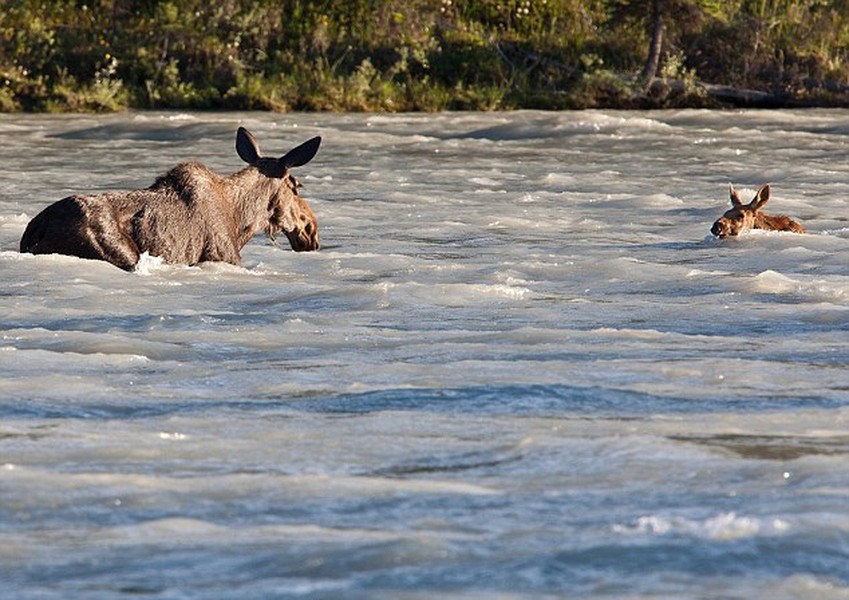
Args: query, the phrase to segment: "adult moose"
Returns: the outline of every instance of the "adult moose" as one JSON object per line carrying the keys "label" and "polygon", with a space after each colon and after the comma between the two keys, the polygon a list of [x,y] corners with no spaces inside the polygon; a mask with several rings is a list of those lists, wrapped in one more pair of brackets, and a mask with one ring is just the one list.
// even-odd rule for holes
{"label": "adult moose", "polygon": [[125,192],[111,192],[95,195],[72,195],[50,205],[30,221],[21,239],[20,251],[35,254],[56,253],[106,261],[126,270],[133,270],[143,252],[160,257],[166,262],[191,265],[206,261],[219,261],[239,265],[241,250],[255,234],[264,230],[273,241],[277,232],[284,231],[294,251],[318,250],[319,244],[317,222],[313,212],[299,194],[301,185],[289,169],[307,164],[317,153],[322,138],[315,137],[296,147],[280,158],[263,157],[254,136],[241,126],[236,135],[236,152],[249,166],[229,176],[220,176],[198,162],[181,163],[159,178],[149,188]]}
{"label": "adult moose", "polygon": [[744,229],[758,229],[780,231],[788,231],[798,233],[804,233],[804,228],[798,223],[787,216],[771,216],[761,212],[761,208],[766,204],[770,197],[770,186],[766,184],[760,188],[752,201],[745,205],[734,188],[730,185],[730,196],[732,207],[714,223],[711,229],[712,234],[720,238],[739,235]]}

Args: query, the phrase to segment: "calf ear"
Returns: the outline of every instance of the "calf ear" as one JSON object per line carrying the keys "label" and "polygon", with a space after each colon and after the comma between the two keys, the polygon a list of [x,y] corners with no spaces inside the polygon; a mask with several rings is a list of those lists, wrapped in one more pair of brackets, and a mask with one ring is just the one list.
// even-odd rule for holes
{"label": "calf ear", "polygon": [[307,141],[291,150],[285,155],[278,160],[279,164],[284,171],[290,168],[304,165],[311,161],[318,151],[322,138],[317,136]]}
{"label": "calf ear", "polygon": [[253,164],[257,162],[261,156],[258,144],[255,138],[248,130],[243,127],[239,127],[236,138],[236,149],[239,156],[243,161],[249,164]]}
{"label": "calf ear", "polygon": [[750,204],[750,205],[754,210],[758,210],[766,204],[770,197],[770,188],[769,184],[764,184],[758,191],[755,197]]}
{"label": "calf ear", "polygon": [[730,198],[732,205],[736,207],[744,204],[739,196],[738,192],[734,188],[732,183],[729,187],[729,192]]}

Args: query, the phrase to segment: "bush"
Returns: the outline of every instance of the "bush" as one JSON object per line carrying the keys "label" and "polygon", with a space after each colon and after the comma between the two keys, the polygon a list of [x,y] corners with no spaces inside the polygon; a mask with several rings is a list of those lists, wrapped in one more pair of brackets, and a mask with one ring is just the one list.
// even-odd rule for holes
{"label": "bush", "polygon": [[849,95],[849,19],[844,0],[787,0],[780,3],[706,0],[664,0],[667,35],[658,79],[649,85],[634,83],[648,54],[652,10],[658,0],[242,0],[17,0],[8,2],[0,14],[0,110],[54,110],[97,111],[142,108],[383,111],[469,109],[678,106],[711,105],[699,82],[751,87],[813,101],[844,102]]}

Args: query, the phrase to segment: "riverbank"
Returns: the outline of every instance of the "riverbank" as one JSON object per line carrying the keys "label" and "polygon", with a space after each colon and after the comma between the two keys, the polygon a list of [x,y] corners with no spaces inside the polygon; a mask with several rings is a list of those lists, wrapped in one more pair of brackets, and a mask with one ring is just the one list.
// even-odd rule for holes
{"label": "riverbank", "polygon": [[707,3],[690,0],[509,0],[404,0],[329,2],[213,0],[105,0],[88,3],[60,0],[50,3],[22,0],[0,12],[0,112],[98,112],[144,109],[351,111],[415,111],[608,108],[675,108],[849,106],[849,18],[834,1],[806,0]]}

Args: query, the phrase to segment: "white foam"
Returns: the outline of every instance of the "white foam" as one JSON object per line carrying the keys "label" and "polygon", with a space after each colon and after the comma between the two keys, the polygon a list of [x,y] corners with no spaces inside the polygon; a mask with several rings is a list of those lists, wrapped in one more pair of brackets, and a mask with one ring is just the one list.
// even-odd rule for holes
{"label": "white foam", "polygon": [[788,532],[791,526],[782,518],[764,519],[742,516],[730,511],[700,521],[679,517],[664,517],[655,515],[640,517],[634,525],[614,524],[613,532],[626,535],[647,535],[651,536],[686,535],[708,540],[729,541],[767,535],[782,535]]}

